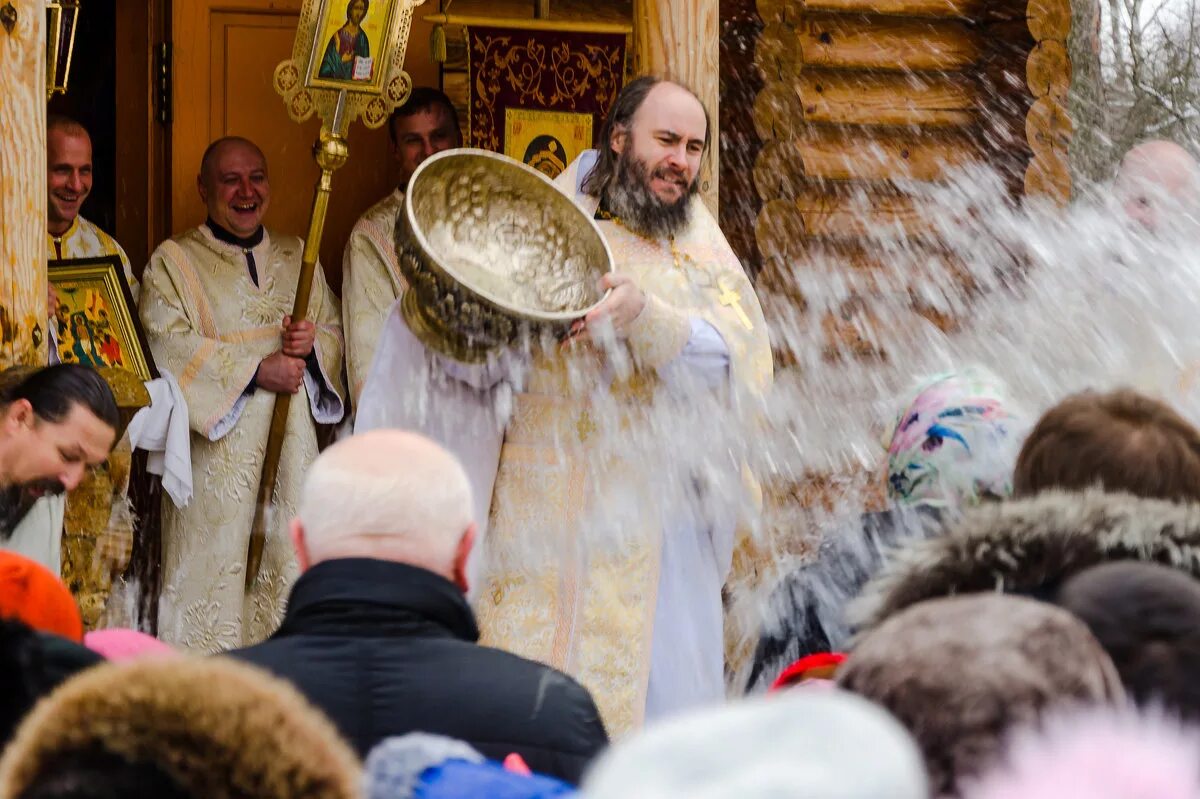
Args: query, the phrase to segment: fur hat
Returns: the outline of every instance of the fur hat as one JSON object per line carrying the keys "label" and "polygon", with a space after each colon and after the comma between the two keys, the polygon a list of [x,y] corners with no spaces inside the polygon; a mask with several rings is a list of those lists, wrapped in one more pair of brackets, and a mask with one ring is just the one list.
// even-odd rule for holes
{"label": "fur hat", "polygon": [[606,753],[585,778],[583,796],[587,799],[730,799],[765,799],[777,797],[819,797],[823,799],[926,799],[928,791],[919,751],[905,730],[879,707],[841,690],[792,691],[683,714],[651,727]]}
{"label": "fur hat", "polygon": [[914,735],[924,754],[935,796],[955,796],[960,779],[981,773],[995,759],[1007,730],[1016,725],[1036,721],[1046,709],[1066,704],[1120,701],[1125,697],[1113,663],[1083,623],[1061,608],[1030,599],[992,594],[978,594],[922,602],[899,613],[862,638],[838,673],[838,685],[875,701],[894,714]]}
{"label": "fur hat", "polygon": [[1090,566],[1114,560],[1157,561],[1200,577],[1200,506],[1187,506],[1160,500],[1094,491],[1080,493],[1049,491],[1028,499],[982,505],[970,512],[941,537],[911,541],[889,555],[884,565],[848,610],[848,619],[859,631],[870,629],[900,610],[923,600],[971,592],[994,591],[1029,594],[1049,594],[1065,579]]}
{"label": "fur hat", "polygon": [[57,635],[80,644],[83,636],[83,623],[76,603],[67,586],[51,571],[35,561],[11,551],[0,551],[0,617],[15,618],[35,629]]}
{"label": "fur hat", "polygon": [[1200,744],[1200,732],[1156,712],[1138,711],[1130,708],[1100,708],[1045,719],[1036,729],[1025,729],[1014,735],[1001,766],[963,790],[967,799],[1167,799],[1200,799],[1200,770],[1196,763]]}
{"label": "fur hat", "polygon": [[0,798],[12,799],[39,781],[62,772],[62,762],[80,754],[113,757],[129,763],[148,763],[158,767],[191,796],[206,799],[358,799],[360,764],[329,722],[290,685],[255,668],[226,658],[195,659],[181,656],[98,666],[61,685],[28,716],[0,761]]}

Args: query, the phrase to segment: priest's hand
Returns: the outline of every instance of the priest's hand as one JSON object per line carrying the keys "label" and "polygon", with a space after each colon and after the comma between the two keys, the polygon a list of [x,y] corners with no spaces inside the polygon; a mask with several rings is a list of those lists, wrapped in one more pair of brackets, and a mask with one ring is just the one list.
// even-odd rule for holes
{"label": "priest's hand", "polygon": [[604,275],[599,282],[600,291],[612,291],[607,297],[581,320],[576,322],[572,327],[568,342],[581,338],[590,338],[589,328],[609,323],[618,338],[626,338],[630,324],[640,315],[646,304],[646,296],[630,276],[612,272]]}
{"label": "priest's hand", "polygon": [[302,384],[306,366],[305,361],[301,358],[290,356],[281,351],[277,351],[260,362],[256,374],[256,383],[260,388],[276,393],[296,394]]}
{"label": "priest's hand", "polygon": [[312,353],[316,335],[316,327],[314,323],[307,320],[303,320],[293,323],[290,316],[285,316],[283,321],[282,352],[286,355],[296,358],[305,359]]}
{"label": "priest's hand", "polygon": [[47,282],[47,317],[54,321],[59,302],[56,289],[53,283]]}

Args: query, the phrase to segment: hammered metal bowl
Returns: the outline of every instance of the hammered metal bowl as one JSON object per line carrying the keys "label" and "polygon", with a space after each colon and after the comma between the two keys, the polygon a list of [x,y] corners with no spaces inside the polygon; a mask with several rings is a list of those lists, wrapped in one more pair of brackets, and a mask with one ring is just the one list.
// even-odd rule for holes
{"label": "hammered metal bowl", "polygon": [[600,277],[614,267],[611,253],[593,220],[538,171],[508,157],[484,150],[460,149],[443,151],[422,162],[408,183],[404,206],[396,222],[395,243],[401,270],[409,285],[400,307],[410,329],[426,346],[460,361],[478,362],[497,349],[513,345],[526,335],[546,330],[560,336],[604,297],[597,285]]}

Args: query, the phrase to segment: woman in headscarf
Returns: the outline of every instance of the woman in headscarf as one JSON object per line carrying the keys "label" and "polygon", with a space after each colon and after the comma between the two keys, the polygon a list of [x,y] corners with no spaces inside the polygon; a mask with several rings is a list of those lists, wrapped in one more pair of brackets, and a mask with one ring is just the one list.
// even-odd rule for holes
{"label": "woman in headscarf", "polygon": [[889,510],[863,515],[856,526],[826,535],[815,560],[786,576],[771,594],[767,616],[778,621],[766,626],[758,644],[748,682],[750,692],[769,687],[784,668],[801,656],[841,649],[850,635],[843,609],[881,565],[887,551],[905,539],[939,534],[943,523],[954,519],[964,510],[984,500],[1005,498],[1012,493],[1012,471],[1027,427],[1026,418],[1009,399],[1007,389],[999,379],[977,366],[957,372],[943,373],[920,382],[907,397],[882,440],[887,456]]}

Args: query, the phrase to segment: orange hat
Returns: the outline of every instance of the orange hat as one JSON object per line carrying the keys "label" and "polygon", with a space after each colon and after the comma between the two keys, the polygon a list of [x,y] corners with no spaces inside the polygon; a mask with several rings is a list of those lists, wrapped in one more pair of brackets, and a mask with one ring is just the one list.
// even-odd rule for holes
{"label": "orange hat", "polygon": [[80,612],[70,591],[62,581],[44,566],[30,559],[12,552],[0,551],[0,618],[14,618],[35,629],[67,638],[78,643],[83,640],[83,626]]}

